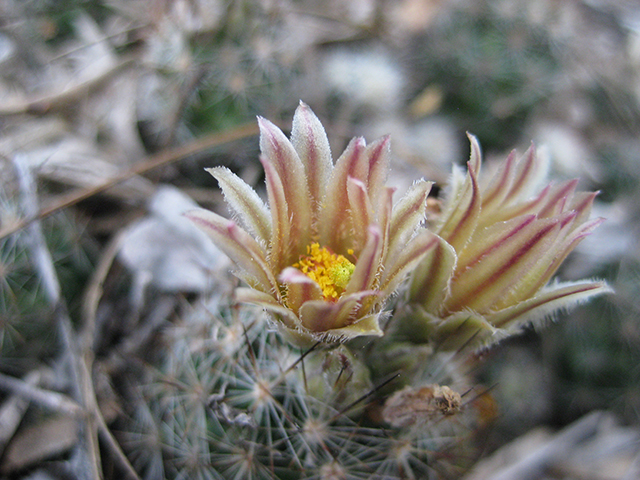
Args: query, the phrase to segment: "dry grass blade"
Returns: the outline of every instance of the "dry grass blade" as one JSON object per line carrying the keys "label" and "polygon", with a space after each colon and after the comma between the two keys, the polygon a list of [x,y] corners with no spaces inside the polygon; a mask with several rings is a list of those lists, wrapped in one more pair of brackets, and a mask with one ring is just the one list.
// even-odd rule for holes
{"label": "dry grass blade", "polygon": [[0,240],[21,230],[33,222],[47,217],[58,211],[91,197],[133,177],[143,174],[157,168],[185,158],[199,152],[258,134],[258,128],[255,123],[247,124],[222,132],[206,136],[189,144],[162,152],[149,157],[130,169],[108,180],[97,186],[70,192],[54,201],[48,206],[43,208],[36,214],[28,216],[23,219],[5,227],[0,230]]}
{"label": "dry grass blade", "polygon": [[[102,287],[120,246],[122,233],[113,239],[106,248],[88,285],[83,304],[83,323],[79,338],[81,346],[81,355],[88,375],[91,375],[93,364],[93,348],[95,332],[95,323],[96,313],[102,293]],[[127,478],[140,479],[111,432],[96,401],[95,392],[92,381],[88,393],[94,406],[93,413],[96,419],[98,431],[105,445],[109,448],[115,459],[126,474]]]}
{"label": "dry grass blade", "polygon": [[135,64],[134,59],[127,59],[115,65],[111,68],[100,74],[84,82],[59,92],[22,102],[7,103],[0,107],[0,116],[4,116],[30,114],[36,114],[41,115],[62,107],[64,107],[85,97],[92,91],[105,83],[126,68]]}
{"label": "dry grass blade", "polygon": [[[97,406],[93,395],[92,380],[78,346],[77,338],[64,300],[61,295],[60,283],[39,222],[35,222],[29,225],[23,240],[32,260],[35,269],[43,284],[47,300],[54,312],[55,321],[61,337],[62,348],[68,362],[74,399],[88,412],[94,412]],[[76,448],[84,467],[87,478],[100,478],[101,464],[97,435],[97,429],[94,415],[88,415],[80,425],[81,439]],[[16,155],[13,160],[20,187],[21,205],[23,212],[28,216],[33,216],[37,210],[37,194],[31,173],[20,155]]]}
{"label": "dry grass blade", "polygon": [[[7,444],[12,438],[21,422],[30,403],[27,399],[23,398],[21,395],[13,394],[6,399],[0,407],[0,455],[2,455]],[[27,385],[32,386],[37,384],[40,380],[41,374],[36,371],[26,375],[23,380]]]}
{"label": "dry grass blade", "polygon": [[58,412],[76,417],[79,417],[82,413],[82,409],[78,404],[68,397],[60,393],[39,388],[27,379],[23,380],[8,376],[0,373],[0,389],[14,392],[24,398],[35,402],[43,406]]}

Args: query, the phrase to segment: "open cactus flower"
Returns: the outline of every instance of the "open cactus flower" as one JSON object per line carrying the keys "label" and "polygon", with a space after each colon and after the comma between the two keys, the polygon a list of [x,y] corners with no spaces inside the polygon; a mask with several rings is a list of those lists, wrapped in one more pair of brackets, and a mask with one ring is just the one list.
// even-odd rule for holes
{"label": "open cactus flower", "polygon": [[443,347],[454,349],[466,346],[491,343],[519,331],[524,324],[545,319],[556,310],[566,308],[610,289],[603,281],[549,282],[563,261],[579,242],[602,222],[603,218],[589,219],[596,192],[576,192],[577,180],[541,187],[547,170],[533,145],[519,158],[514,150],[490,180],[481,176],[481,155],[477,140],[471,135],[471,154],[466,174],[459,169],[455,169],[447,196],[442,207],[442,213],[432,229],[442,239],[436,248],[431,249],[413,273],[409,289],[409,302],[415,307],[412,311],[411,328],[421,330],[424,337],[434,340]]}
{"label": "open cactus flower", "polygon": [[426,203],[431,183],[421,180],[416,182],[394,206],[392,199],[394,189],[385,185],[389,167],[389,138],[383,138],[367,145],[363,138],[354,138],[334,164],[324,127],[307,105],[300,103],[294,115],[291,138],[287,138],[279,128],[267,120],[259,117],[261,160],[265,173],[268,204],[264,203],[255,191],[237,176],[223,166],[208,170],[217,179],[237,222],[203,209],[187,212],[187,216],[207,233],[238,267],[236,274],[249,286],[236,289],[236,300],[262,306],[289,337],[301,344],[316,341],[342,341],[363,335],[382,336],[381,321],[385,302],[406,276],[442,240],[421,226],[425,219]]}

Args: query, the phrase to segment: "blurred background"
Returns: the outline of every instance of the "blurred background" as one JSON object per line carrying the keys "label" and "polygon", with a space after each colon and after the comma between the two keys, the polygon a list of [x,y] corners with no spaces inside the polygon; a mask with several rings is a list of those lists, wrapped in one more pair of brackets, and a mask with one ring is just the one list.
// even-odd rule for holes
{"label": "blurred background", "polygon": [[[464,164],[469,153],[466,131],[477,135],[488,163],[505,158],[511,149],[526,150],[532,141],[552,161],[550,176],[558,181],[579,176],[581,190],[601,190],[593,213],[608,220],[580,245],[559,273],[562,279],[606,278],[616,292],[550,321],[545,330],[531,330],[484,354],[474,373],[478,383],[492,388],[479,460],[515,440],[525,438],[564,428],[593,411],[607,412],[608,426],[599,433],[605,464],[582,474],[568,468],[547,478],[624,478],[637,453],[640,398],[640,2],[593,0],[149,0],[2,0],[0,6],[0,368],[3,407],[14,421],[0,424],[1,474],[17,479],[38,473],[42,462],[63,459],[77,439],[65,429],[68,425],[42,407],[29,408],[18,400],[42,393],[74,390],[55,373],[65,356],[65,334],[75,332],[97,370],[92,380],[104,419],[119,433],[130,430],[136,397],[127,392],[127,382],[143,383],[163,347],[156,334],[182,314],[195,297],[215,290],[228,266],[223,256],[193,238],[174,235],[182,228],[174,213],[193,202],[225,213],[216,183],[203,168],[225,164],[260,191],[263,185],[254,117],[260,115],[277,123],[286,131],[299,100],[309,104],[325,125],[335,155],[351,137],[391,135],[394,167],[390,183],[403,189],[419,176],[436,181],[435,194],[446,184],[452,164]],[[60,295],[42,272],[42,244],[33,246],[34,228],[39,229],[59,281]],[[50,449],[27,456],[19,445],[49,444]],[[60,328],[60,310],[51,306],[65,305],[70,329]],[[127,456],[134,457],[125,435],[115,435]],[[31,392],[20,397],[12,379]]]}

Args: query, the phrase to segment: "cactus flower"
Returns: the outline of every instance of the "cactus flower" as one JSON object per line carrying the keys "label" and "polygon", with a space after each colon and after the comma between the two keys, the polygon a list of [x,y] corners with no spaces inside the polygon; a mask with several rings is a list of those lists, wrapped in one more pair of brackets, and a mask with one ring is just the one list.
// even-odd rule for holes
{"label": "cactus flower", "polygon": [[413,272],[409,292],[409,300],[415,307],[413,323],[426,327],[422,334],[439,342],[445,348],[459,348],[466,344],[491,343],[519,330],[525,323],[543,319],[553,312],[609,290],[603,281],[549,282],[563,261],[579,242],[602,222],[603,218],[589,219],[596,192],[575,192],[577,180],[539,187],[546,174],[545,165],[532,146],[519,158],[514,150],[490,180],[481,176],[481,154],[477,140],[470,135],[471,154],[466,175],[458,169],[454,171],[448,195],[442,207],[442,214],[433,227],[434,232],[442,239],[437,248],[432,249]]}
{"label": "cactus flower", "polygon": [[195,210],[185,214],[197,225],[228,255],[238,268],[236,274],[249,286],[236,289],[237,300],[262,306],[291,339],[299,343],[314,341],[341,341],[363,335],[383,335],[380,323],[385,299],[392,294],[405,276],[440,241],[437,236],[419,226],[424,220],[427,198],[431,183],[424,181],[417,181],[396,204],[391,203],[394,189],[384,185],[389,168],[389,138],[383,138],[367,145],[363,138],[353,138],[334,165],[324,127],[307,105],[301,103],[295,112],[290,140],[271,122],[259,117],[261,160],[265,172],[268,206],[252,188],[225,167],[208,169],[217,180],[236,220],[229,220],[208,210]]}

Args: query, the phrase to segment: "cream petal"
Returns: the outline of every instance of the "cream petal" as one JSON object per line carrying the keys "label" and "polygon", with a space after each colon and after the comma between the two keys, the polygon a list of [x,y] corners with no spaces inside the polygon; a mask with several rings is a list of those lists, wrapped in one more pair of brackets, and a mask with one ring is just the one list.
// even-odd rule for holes
{"label": "cream petal", "polygon": [[325,332],[323,335],[319,336],[319,339],[326,342],[344,342],[360,336],[383,336],[384,333],[379,325],[381,313],[375,313],[360,318],[353,324],[340,328],[333,329]]}
{"label": "cream petal", "polygon": [[585,282],[570,282],[560,283],[547,287],[536,296],[490,315],[490,322],[497,327],[504,328],[522,325],[530,321],[541,320],[559,309],[566,309],[583,302],[594,296],[612,292],[611,288],[603,281],[589,281]]}
{"label": "cream petal", "polygon": [[[382,258],[383,264],[386,260],[388,251],[389,251],[389,240],[391,236],[391,219],[393,215],[393,196],[396,189],[393,187],[383,187],[381,194],[377,199],[377,203],[374,207],[375,215],[373,223],[375,223],[380,226],[383,238],[383,254]],[[418,225],[419,221],[414,226],[414,232]]]}
{"label": "cream petal", "polygon": [[576,224],[581,224],[585,222],[589,217],[591,213],[592,206],[595,199],[599,192],[577,192],[573,197],[567,209],[574,210],[578,213],[576,220]]}
{"label": "cream petal", "polygon": [[389,251],[394,251],[403,246],[414,233],[416,229],[425,218],[426,204],[428,195],[433,183],[420,180],[412,185],[406,193],[394,207],[392,213],[390,224],[388,245]]}
{"label": "cream petal", "polygon": [[553,246],[543,253],[536,263],[523,274],[516,279],[509,291],[505,293],[494,307],[499,309],[522,301],[535,295],[550,279],[567,256],[580,240],[590,233],[600,222],[589,225],[585,225],[575,228],[575,223],[578,213],[574,211],[568,211],[556,217],[560,226],[557,239]]}
{"label": "cream petal", "polygon": [[[606,220],[603,218],[597,218],[575,228],[568,234],[555,246],[553,258],[546,262],[546,267],[544,271],[539,274],[536,282],[532,284],[530,289],[524,298],[530,297],[544,286],[556,272],[562,263],[578,244],[583,239]],[[579,218],[577,215],[575,218],[576,222]]]}
{"label": "cream petal", "polygon": [[226,201],[234,212],[239,216],[243,226],[257,237],[262,242],[266,245],[271,239],[271,217],[268,209],[262,200],[254,190],[240,178],[225,167],[205,168],[218,182],[223,193]]}
{"label": "cream petal", "polygon": [[363,156],[366,145],[363,138],[353,138],[338,160],[330,178],[320,213],[320,243],[335,251],[345,251],[351,235],[351,228],[349,219],[344,213],[345,206],[348,205],[347,181],[349,176],[360,179],[367,172],[357,171],[368,167],[360,160]]}
{"label": "cream petal", "polygon": [[380,195],[388,176],[390,160],[390,136],[384,136],[367,146],[365,154],[366,161],[368,162],[368,174],[366,179],[361,179],[367,186],[367,190],[371,198],[374,199]]}
{"label": "cream petal", "polygon": [[294,238],[304,244],[308,243],[310,237],[312,216],[311,199],[308,189],[305,168],[294,147],[281,130],[269,121],[259,117],[258,121],[260,129],[260,149],[266,161],[272,165],[281,181],[284,188],[285,197],[288,205],[291,225],[291,238]]}
{"label": "cream petal", "polygon": [[536,213],[542,218],[555,216],[566,210],[568,204],[568,200],[572,197],[578,182],[578,180],[571,180],[556,186],[552,186],[550,194],[547,200]]}
{"label": "cream petal", "polygon": [[[494,224],[481,230],[475,230],[470,246],[463,253],[459,255],[456,270],[461,271],[472,268],[479,262],[493,252],[501,252],[510,241],[517,235],[522,235],[522,231],[533,224],[537,219],[536,215],[532,214],[522,216]],[[525,232],[531,231],[531,228]]]}
{"label": "cream petal", "polygon": [[489,309],[498,302],[505,293],[511,289],[517,280],[536,264],[540,258],[552,248],[557,238],[561,223],[556,219],[539,219],[528,224],[504,241],[501,248],[491,252],[470,268],[457,272],[451,283],[452,288],[450,297],[445,301],[444,311],[451,312],[467,307],[482,313]]}
{"label": "cream petal", "polygon": [[450,289],[450,282],[456,266],[457,260],[457,256],[455,250],[449,244],[439,237],[437,237],[438,241],[436,245],[428,252],[413,272],[409,288],[409,298],[411,302],[418,303],[428,312],[436,313],[451,290]]}
{"label": "cream petal", "polygon": [[363,249],[367,239],[367,229],[369,225],[373,223],[373,210],[366,187],[362,181],[349,177],[347,181],[348,207],[349,217],[351,218],[352,232],[352,242],[350,246],[357,252]]}
{"label": "cream petal", "polygon": [[437,326],[434,333],[434,337],[440,350],[451,351],[467,349],[471,349],[494,342],[505,337],[505,335],[500,335],[498,331],[485,316],[472,311],[462,311],[453,314],[441,320],[434,318],[432,320]]}
{"label": "cream petal", "polygon": [[476,173],[469,162],[469,167],[464,182],[459,185],[455,186],[452,192],[452,197],[447,199],[446,205],[437,233],[456,249],[459,253],[466,246],[477,225],[481,209],[481,199],[476,177]]}
{"label": "cream petal", "polygon": [[283,323],[286,327],[293,329],[299,328],[299,320],[293,311],[283,306],[281,302],[268,293],[260,292],[251,288],[238,287],[234,292],[235,301],[239,303],[250,303],[261,307],[270,313],[277,316],[278,320]]}
{"label": "cream petal", "polygon": [[541,218],[550,218],[570,209],[573,203],[570,199],[573,197],[576,184],[576,181],[572,180],[559,185],[547,185],[538,195],[531,199],[521,203],[506,204],[490,212],[483,210],[478,226],[478,228],[483,228],[491,225],[500,222],[523,215],[534,214]]}
{"label": "cream petal", "polygon": [[339,301],[334,303],[325,301],[310,301],[305,303],[300,307],[299,316],[301,325],[309,331],[318,333],[345,327],[354,324],[358,319],[358,310],[362,301],[368,297],[376,296],[376,292],[368,291],[363,291],[356,294],[341,297]]}
{"label": "cream petal", "polygon": [[414,269],[428,253],[444,242],[440,237],[425,229],[403,245],[398,245],[398,249],[394,251],[390,251],[382,274],[379,288],[385,296],[393,293],[408,272]]}
{"label": "cream petal", "polygon": [[541,183],[547,177],[548,169],[548,160],[537,155],[535,147],[532,143],[531,145],[523,155],[517,162],[515,175],[508,194],[504,203],[510,203],[512,204],[521,202],[532,196]]}
{"label": "cream petal", "polygon": [[525,215],[537,214],[548,202],[553,193],[551,185],[546,185],[538,195],[524,202],[515,204],[503,204],[498,208],[483,210],[478,222],[477,229],[483,229],[497,223],[507,221],[511,219]]}
{"label": "cream petal", "polygon": [[291,263],[291,254],[290,249],[291,245],[290,238],[293,233],[290,228],[290,214],[284,187],[280,178],[276,170],[270,162],[262,157],[260,159],[264,169],[269,204],[272,217],[272,234],[269,244],[269,255],[268,260],[270,264],[272,271],[278,272]]}
{"label": "cream petal", "polygon": [[[557,216],[556,219],[560,227],[556,241],[546,251],[542,252],[539,258],[525,271],[513,281],[510,288],[500,298],[493,308],[500,309],[517,303],[531,297],[537,293],[539,289],[543,287],[559,266],[562,260],[559,258],[563,253],[563,245],[572,233],[573,227],[577,214],[575,211],[569,211]],[[542,280],[545,275],[549,275],[543,283]],[[550,268],[555,268],[551,272]]]}
{"label": "cream petal", "polygon": [[477,137],[467,132],[467,136],[470,142],[470,156],[468,164],[469,166],[474,172],[477,178],[480,174],[481,170],[482,159],[481,150]]}
{"label": "cream petal", "polygon": [[574,203],[568,200],[572,197],[576,185],[576,181],[572,180],[559,185],[547,185],[538,195],[531,199],[521,203],[516,203],[508,205],[504,205],[492,212],[485,212],[484,209],[480,220],[479,227],[482,227],[523,215],[530,214],[535,214],[541,217],[551,217],[557,215],[566,210]]}
{"label": "cream petal", "polygon": [[277,283],[267,263],[263,249],[250,235],[239,227],[235,223],[207,210],[197,209],[185,213],[186,217],[205,232],[224,253],[237,265],[257,281],[260,289],[265,292],[277,291]]}
{"label": "cream petal", "polygon": [[359,254],[354,271],[348,284],[343,295],[348,295],[374,288],[381,268],[381,259],[383,243],[382,235],[380,229],[377,225],[370,225],[367,230],[367,241],[365,247]]}
{"label": "cream petal", "polygon": [[301,305],[308,301],[319,300],[323,300],[323,293],[321,287],[314,281],[306,275],[297,269],[292,267],[288,267],[283,270],[279,276],[279,280],[287,286],[286,295],[286,303],[294,312],[298,312]]}
{"label": "cream petal", "polygon": [[482,209],[483,213],[492,211],[503,205],[504,201],[507,197],[515,175],[516,159],[516,151],[512,149],[505,162],[497,171],[494,177],[487,187],[482,189]]}
{"label": "cream petal", "polygon": [[304,165],[312,207],[315,213],[314,217],[318,218],[318,212],[328,179],[333,168],[330,146],[323,126],[311,109],[301,101],[294,115],[292,126],[291,142],[299,157]]}

